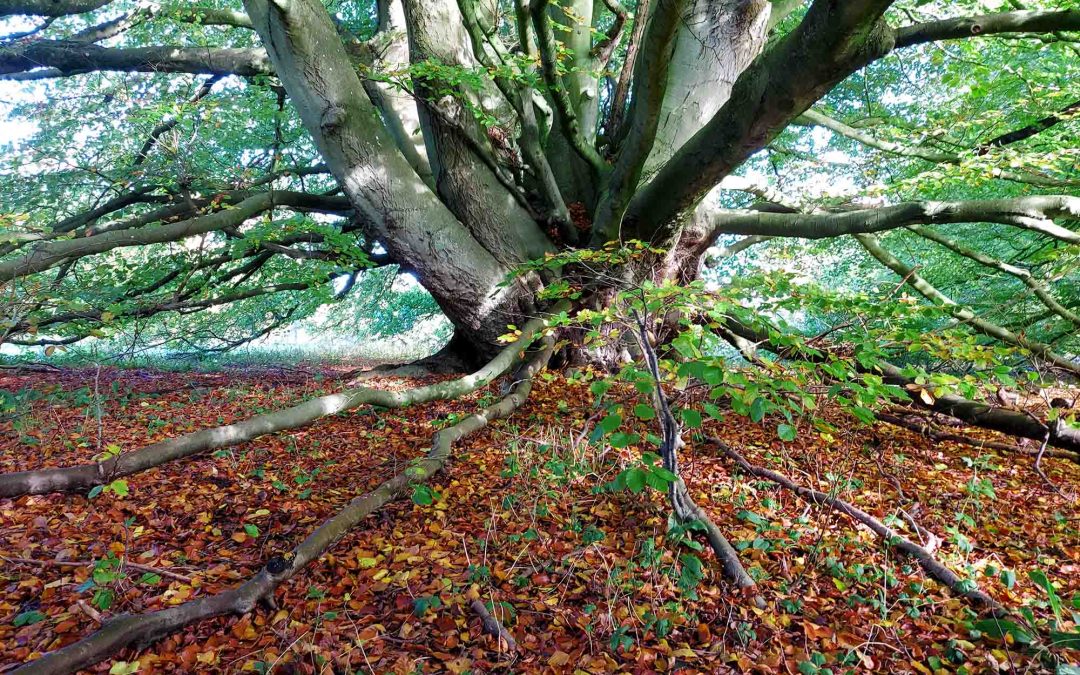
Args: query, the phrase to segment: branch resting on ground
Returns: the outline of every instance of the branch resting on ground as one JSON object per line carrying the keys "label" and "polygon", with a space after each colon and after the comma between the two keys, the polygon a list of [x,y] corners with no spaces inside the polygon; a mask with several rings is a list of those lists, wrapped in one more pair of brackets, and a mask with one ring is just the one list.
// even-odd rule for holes
{"label": "branch resting on ground", "polygon": [[[409,468],[370,491],[352,500],[346,507],[324,522],[302,542],[285,555],[272,557],[261,570],[237,587],[162,610],[142,614],[122,615],[106,622],[100,630],[77,642],[49,654],[14,671],[20,675],[54,675],[71,673],[99,662],[129,646],[143,647],[196,621],[228,614],[241,615],[252,611],[260,601],[272,605],[275,590],[309,563],[319,558],[347,533],[374,512],[403,495],[413,486],[424,483],[445,466],[455,443],[484,427],[491,421],[507,417],[527,399],[535,374],[546,366],[552,352],[553,339],[545,337],[541,348],[524,363],[520,371],[513,375],[514,383],[506,396],[493,405],[435,434],[431,449],[425,457],[410,464]],[[503,373],[519,357],[526,343],[522,342],[504,350],[491,363],[499,362]],[[542,319],[532,322],[534,336],[542,327]]]}
{"label": "branch resting on ground", "polygon": [[[234,445],[266,434],[307,425],[323,417],[341,412],[366,404],[390,408],[399,408],[429,401],[458,398],[486,385],[510,368],[520,347],[504,350],[480,370],[459,379],[401,391],[385,391],[361,387],[313,399],[287,409],[259,415],[228,425],[202,430],[166,440],[99,462],[83,465],[18,472],[0,475],[0,498],[54,492],[83,490],[175,460],[213,449]],[[537,318],[524,325],[523,334],[531,338],[521,344],[528,344],[545,325],[545,320]]]}
{"label": "branch resting on ground", "polygon": [[937,560],[927,549],[913,542],[864,511],[845,501],[816,490],[800,486],[781,474],[753,465],[735,450],[717,438],[709,438],[723,454],[733,460],[748,474],[771,481],[794,492],[803,499],[812,503],[830,506],[869,528],[888,545],[914,558],[929,576],[947,587],[954,593],[970,600],[993,616],[1000,617],[1008,616],[1009,612],[996,601],[977,587],[972,580],[962,580],[948,568]]}

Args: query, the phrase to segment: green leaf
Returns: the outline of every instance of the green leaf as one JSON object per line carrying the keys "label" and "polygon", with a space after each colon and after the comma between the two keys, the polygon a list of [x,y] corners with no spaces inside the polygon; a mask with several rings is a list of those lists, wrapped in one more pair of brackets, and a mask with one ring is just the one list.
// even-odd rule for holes
{"label": "green leaf", "polygon": [[252,537],[259,537],[259,531],[258,527],[252,524],[248,523],[249,524],[244,524],[243,529],[246,534]]}
{"label": "green leaf", "polygon": [[102,493],[104,489],[104,485],[97,485],[92,488],[87,495],[89,499],[93,499]]}
{"label": "green leaf", "polygon": [[681,412],[681,416],[686,426],[693,429],[701,427],[703,421],[700,412],[690,409],[683,409]]}
{"label": "green leaf", "polygon": [[151,585],[155,585],[161,582],[161,578],[157,573],[146,572],[138,579],[139,583]]}
{"label": "green leaf", "polygon": [[1080,632],[1068,632],[1050,631],[1050,640],[1053,645],[1068,649],[1080,649]]}
{"label": "green leaf", "polygon": [[765,414],[765,409],[766,403],[764,399],[760,397],[756,397],[751,404],[749,411],[750,417],[753,422],[757,423],[761,421]]}
{"label": "green leaf", "polygon": [[416,505],[427,506],[434,504],[434,495],[432,489],[425,485],[419,484],[414,487],[412,496],[412,500]]}
{"label": "green leaf", "polygon": [[1032,636],[1026,632],[1023,628],[1014,622],[1002,619],[987,619],[972,622],[973,628],[992,638],[1004,639],[1006,634],[1011,635],[1016,642],[1022,644],[1030,644],[1033,640]]}
{"label": "green leaf", "polygon": [[646,485],[647,475],[643,468],[635,467],[624,472],[626,486],[635,494],[641,493]]}
{"label": "green leaf", "polygon": [[639,418],[643,420],[653,420],[656,416],[656,412],[652,406],[645,404],[637,404],[634,408],[634,414]]}
{"label": "green leaf", "polygon": [[1053,613],[1060,624],[1062,618],[1061,613],[1061,602],[1052,584],[1046,575],[1042,570],[1037,569],[1028,571],[1028,577],[1046,593]]}
{"label": "green leaf", "polygon": [[782,423],[778,425],[777,430],[778,437],[785,442],[791,442],[795,440],[797,436],[797,429],[792,425]]}
{"label": "green leaf", "polygon": [[36,624],[48,618],[48,616],[37,610],[29,610],[21,613],[15,616],[13,623],[15,627],[19,627]]}
{"label": "green leaf", "polygon": [[130,662],[122,661],[117,661],[112,663],[109,671],[109,675],[132,675],[138,672],[140,664],[139,661]]}
{"label": "green leaf", "polygon": [[111,482],[106,488],[107,489],[120,497],[124,497],[128,496],[129,492],[128,484],[126,480],[119,479]]}
{"label": "green leaf", "polygon": [[603,418],[597,427],[605,434],[609,434],[617,430],[622,422],[622,416],[616,413],[612,413]]}

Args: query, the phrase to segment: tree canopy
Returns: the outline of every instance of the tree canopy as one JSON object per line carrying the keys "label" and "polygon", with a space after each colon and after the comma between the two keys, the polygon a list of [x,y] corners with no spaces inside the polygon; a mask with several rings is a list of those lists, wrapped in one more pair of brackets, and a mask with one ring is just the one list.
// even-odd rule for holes
{"label": "tree canopy", "polygon": [[[100,632],[25,666],[26,672],[65,672],[92,665],[130,644],[156,639],[201,618],[250,611],[368,515],[410,491],[419,505],[458,441],[523,406],[539,371],[558,368],[589,381],[599,410],[591,442],[645,453],[607,487],[639,493],[646,485],[666,495],[678,533],[700,532],[726,579],[764,610],[757,582],[679,470],[685,432],[733,412],[788,443],[806,432],[837,438],[836,409],[855,425],[891,419],[910,428],[918,410],[1034,443],[1039,478],[1045,453],[1080,464],[1074,401],[1051,397],[1052,388],[1080,377],[1080,7],[1075,0],[228,0],[0,0],[0,115],[5,133],[0,175],[0,342],[48,358],[73,345],[102,344],[118,354],[145,348],[223,353],[302,323],[355,340],[403,333],[441,315],[454,330],[442,353],[472,375],[401,392],[355,387],[241,420],[74,462],[0,475],[0,496],[128,489],[124,476],[368,405],[392,408],[466,396],[507,375],[499,397],[436,433],[429,453],[330,517],[284,557],[276,555],[242,585],[164,610],[108,623]],[[1042,627],[956,574],[926,547],[866,510],[753,462],[721,439],[717,450],[743,472],[849,516],[915,561],[930,578],[1033,641]],[[1038,408],[992,402],[1016,388],[1045,399]],[[634,420],[656,426],[650,435],[628,430]]]}

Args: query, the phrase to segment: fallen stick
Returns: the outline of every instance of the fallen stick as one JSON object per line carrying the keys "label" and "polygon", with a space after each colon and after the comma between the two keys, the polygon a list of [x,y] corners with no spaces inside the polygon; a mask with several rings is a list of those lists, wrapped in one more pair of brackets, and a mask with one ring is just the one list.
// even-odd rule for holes
{"label": "fallen stick", "polygon": [[506,630],[499,620],[489,612],[482,601],[475,599],[469,604],[472,611],[480,617],[484,632],[495,638],[502,652],[505,642],[506,651],[513,652],[517,651],[518,646],[514,638],[510,632]]}
{"label": "fallen stick", "polygon": [[715,437],[708,438],[725,455],[734,461],[748,474],[771,481],[794,492],[808,502],[830,506],[867,527],[880,537],[886,544],[915,559],[929,576],[949,588],[953,593],[966,598],[984,608],[991,616],[1000,617],[1010,616],[1010,612],[970,581],[963,580],[939,561],[925,548],[913,542],[864,511],[845,501],[822,492],[798,485],[782,474],[753,465],[734,449]]}
{"label": "fallen stick", "polygon": [[[0,557],[4,561],[11,563],[33,565],[48,567],[86,567],[93,566],[95,562],[77,561],[51,561],[11,557]],[[122,568],[126,567],[139,572],[155,574],[187,583],[191,583],[192,577],[164,569],[125,561],[121,563]]]}

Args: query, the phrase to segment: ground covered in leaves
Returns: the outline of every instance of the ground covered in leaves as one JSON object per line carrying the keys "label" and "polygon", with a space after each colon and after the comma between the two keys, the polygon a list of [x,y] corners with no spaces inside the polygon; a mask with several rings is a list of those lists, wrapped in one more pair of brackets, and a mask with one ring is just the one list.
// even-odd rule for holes
{"label": "ground covered in leaves", "polygon": [[[576,672],[1054,672],[1047,651],[972,630],[969,606],[895,556],[868,531],[826,507],[808,505],[773,485],[741,476],[700,437],[688,434],[682,469],[692,494],[739,548],[744,563],[760,582],[768,608],[760,610],[723,583],[708,553],[669,526],[665,497],[655,490],[613,490],[608,486],[619,472],[638,461],[635,447],[617,450],[588,442],[598,418],[587,384],[547,375],[517,414],[464,441],[445,475],[370,519],[278,592],[278,608],[196,624],[137,653],[129,650],[92,672]],[[95,495],[30,496],[0,503],[0,672],[87,635],[116,613],[154,610],[227,588],[257,570],[272,555],[286,551],[352,498],[396,473],[428,449],[432,432],[498,397],[496,386],[461,401],[433,403],[399,411],[360,410],[130,477],[122,488]],[[806,428],[789,444],[777,439],[774,424],[761,427],[733,414],[704,428],[742,450],[751,462],[784,472],[799,483],[838,495],[881,518],[900,515],[901,508],[943,539],[938,557],[1012,609],[1027,608],[1042,626],[1059,614],[1058,630],[1071,631],[1080,605],[1080,466],[1061,459],[1042,460],[1054,488],[1035,474],[1033,457],[929,440],[889,425],[870,428],[834,419],[846,432],[826,439]],[[176,434],[236,420],[346,386],[342,373],[318,369],[191,374],[90,370],[0,375],[7,413],[0,416],[0,472],[82,463],[112,447],[124,452]],[[484,633],[469,603],[479,597],[521,645],[515,655]],[[366,386],[410,387],[418,382],[381,377]],[[1056,659],[1077,663],[1080,649],[1054,648]],[[1054,598],[1032,580],[1041,571],[1057,588]]]}

